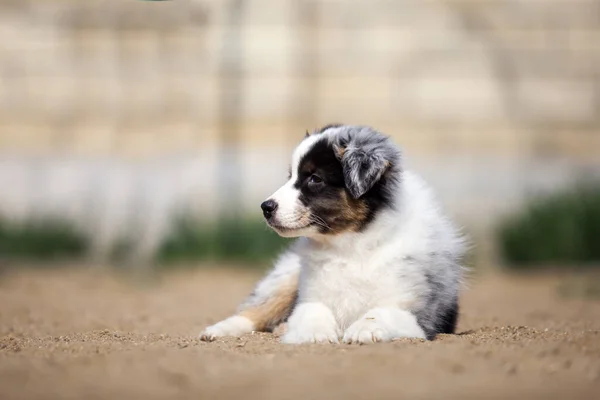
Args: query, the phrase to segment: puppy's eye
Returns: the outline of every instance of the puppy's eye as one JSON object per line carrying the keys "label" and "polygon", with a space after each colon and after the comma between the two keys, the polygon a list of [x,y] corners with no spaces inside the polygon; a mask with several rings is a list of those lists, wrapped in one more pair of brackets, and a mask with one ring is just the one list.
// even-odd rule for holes
{"label": "puppy's eye", "polygon": [[322,178],[317,175],[314,174],[310,176],[308,181],[310,185],[311,184],[319,184],[323,182]]}

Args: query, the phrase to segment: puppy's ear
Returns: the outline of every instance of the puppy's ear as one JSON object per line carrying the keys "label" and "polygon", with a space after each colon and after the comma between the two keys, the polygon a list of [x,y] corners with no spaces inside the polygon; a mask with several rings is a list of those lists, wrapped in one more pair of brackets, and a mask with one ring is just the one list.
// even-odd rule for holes
{"label": "puppy's ear", "polygon": [[342,164],[345,184],[351,194],[355,199],[359,198],[371,189],[381,178],[386,171],[391,166],[391,162],[385,158],[384,152],[373,149],[374,151],[368,152],[364,149],[358,148],[351,145],[346,147],[343,143],[333,145],[336,156]]}

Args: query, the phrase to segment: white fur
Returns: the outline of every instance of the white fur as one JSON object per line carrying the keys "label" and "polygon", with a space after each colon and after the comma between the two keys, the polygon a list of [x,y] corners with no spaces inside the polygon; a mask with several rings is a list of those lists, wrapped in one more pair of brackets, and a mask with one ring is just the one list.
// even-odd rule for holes
{"label": "white fur", "polygon": [[425,339],[425,334],[422,328],[418,324],[415,316],[407,311],[394,308],[374,308],[368,312],[362,317],[351,325],[345,332],[343,338],[343,342],[349,344],[364,344],[391,341],[392,339],[404,337]]}
{"label": "white fur", "polygon": [[[286,237],[309,236],[317,231],[314,226],[308,226],[310,222],[310,216],[309,211],[299,200],[300,191],[294,187],[294,183],[295,179],[290,180],[269,198],[273,200],[278,204],[276,220],[277,225],[272,226],[281,236]],[[286,229],[278,229],[278,225]]]}
{"label": "white fur", "polygon": [[200,335],[201,340],[212,341],[217,337],[232,336],[240,336],[246,333],[251,333],[254,329],[254,325],[252,321],[245,317],[236,315],[228,318],[220,322],[205,329]]}
{"label": "white fur", "polygon": [[303,303],[298,305],[294,312],[288,321],[288,332],[282,337],[282,342],[291,344],[304,343],[339,343],[339,339],[341,332],[334,316],[329,308],[322,303]]}
{"label": "white fur", "polygon": [[275,201],[278,205],[277,212],[278,218],[281,223],[293,223],[296,215],[301,213],[299,200],[300,191],[294,187],[294,180],[291,179],[269,198]]}

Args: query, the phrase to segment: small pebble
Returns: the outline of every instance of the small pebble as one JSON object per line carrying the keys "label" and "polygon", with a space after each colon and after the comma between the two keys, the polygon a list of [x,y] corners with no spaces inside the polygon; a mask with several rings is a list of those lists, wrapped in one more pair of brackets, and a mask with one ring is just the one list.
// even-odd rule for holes
{"label": "small pebble", "polygon": [[515,375],[517,372],[517,366],[515,365],[510,365],[507,369],[507,374],[511,375]]}

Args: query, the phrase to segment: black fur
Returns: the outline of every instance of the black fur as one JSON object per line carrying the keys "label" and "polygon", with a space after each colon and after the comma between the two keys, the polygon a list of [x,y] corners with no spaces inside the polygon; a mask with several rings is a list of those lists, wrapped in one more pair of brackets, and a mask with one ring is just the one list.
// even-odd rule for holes
{"label": "black fur", "polygon": [[[317,224],[321,233],[333,233],[343,229],[354,221],[343,221],[340,217],[343,210],[340,209],[340,202],[342,198],[342,193],[345,189],[343,171],[341,164],[334,155],[333,148],[325,139],[318,140],[308,153],[300,160],[297,180],[294,185],[300,192],[299,200],[310,209],[312,215],[325,221],[324,225]],[[323,181],[319,183],[311,183],[310,179],[314,175],[318,176]]]}
{"label": "black fur", "polygon": [[[429,274],[424,274],[430,291],[427,294],[427,305],[423,311],[416,313],[417,321],[424,331],[428,340],[433,340],[437,334],[442,333],[451,334],[455,332],[458,318],[459,308],[458,300],[454,299],[449,305],[444,306],[444,304],[439,302],[439,298],[445,289],[445,285],[435,275]],[[435,257],[436,253],[431,255]]]}
{"label": "black fur", "polygon": [[451,307],[447,309],[445,314],[441,319],[441,323],[439,326],[438,333],[444,333],[451,334],[455,333],[458,320],[459,310],[459,304],[456,299]]}

